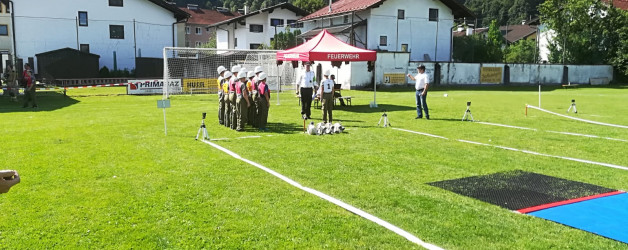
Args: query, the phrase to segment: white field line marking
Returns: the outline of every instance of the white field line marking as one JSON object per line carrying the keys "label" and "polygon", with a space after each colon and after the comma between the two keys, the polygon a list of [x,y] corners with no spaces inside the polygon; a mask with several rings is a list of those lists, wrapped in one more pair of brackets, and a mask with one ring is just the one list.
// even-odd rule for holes
{"label": "white field line marking", "polygon": [[442,139],[449,140],[448,138],[436,135],[420,132],[403,129],[397,128],[393,128],[391,129],[402,131],[416,134],[423,135],[436,138]]}
{"label": "white field line marking", "polygon": [[478,145],[494,147],[502,149],[531,154],[539,156],[542,156],[556,158],[585,163],[603,166],[613,168],[624,170],[628,170],[628,167],[622,166],[606,163],[592,161],[580,159],[569,157],[558,156],[540,153],[532,151],[524,150],[513,148],[507,147],[476,142],[465,140],[461,140],[461,139],[457,141]]}
{"label": "white field line marking", "polygon": [[201,141],[234,157],[258,168],[304,191],[319,197],[343,208],[353,213],[373,222],[390,230],[414,243],[419,245],[427,249],[434,250],[443,249],[435,245],[427,243],[415,236],[394,225],[375,216],[365,212],[342,201],[314,189],[304,186],[293,180],[257,163],[244,158],[233,152],[214,143],[204,140]]}
{"label": "white field line marking", "polygon": [[560,114],[550,111],[544,109],[529,105],[527,105],[527,107],[535,109],[552,114],[563,117],[571,119],[580,121],[594,124],[607,126],[621,128],[628,128],[628,126],[612,124],[599,122],[589,120],[573,117],[566,115]]}
{"label": "white field line marking", "polygon": [[[526,153],[541,156],[556,158],[585,163],[597,165],[624,170],[628,170],[628,167],[617,165],[586,160],[568,157],[558,156],[540,153],[532,151],[524,150],[513,148],[502,146],[488,144],[465,140],[459,139],[456,141],[463,142],[478,145],[495,147],[507,150]],[[396,129],[398,130],[418,134],[423,135],[440,138],[447,138],[434,135],[413,131],[402,129]]]}
{"label": "white field line marking", "polygon": [[[222,138],[210,139],[210,141],[219,141],[235,139],[243,139],[256,138],[260,138],[263,136],[242,136],[244,137],[228,138]],[[271,137],[274,135],[266,135],[266,137]]]}
{"label": "white field line marking", "polygon": [[551,133],[555,133],[569,135],[586,137],[593,138],[599,138],[604,139],[617,141],[628,142],[628,140],[618,139],[616,138],[604,137],[593,135],[582,134],[566,132],[550,131],[545,131]]}
{"label": "white field line marking", "polygon": [[526,130],[530,130],[537,131],[537,129],[531,128],[523,127],[508,125],[494,123],[482,122],[474,122],[476,123],[488,125],[504,127],[511,128],[521,129]]}

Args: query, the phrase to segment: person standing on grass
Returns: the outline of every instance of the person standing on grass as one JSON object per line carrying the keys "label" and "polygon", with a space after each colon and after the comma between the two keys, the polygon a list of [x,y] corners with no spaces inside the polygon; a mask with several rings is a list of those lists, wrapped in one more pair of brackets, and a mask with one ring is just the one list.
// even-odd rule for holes
{"label": "person standing on grass", "polygon": [[238,65],[236,65],[232,67],[232,71],[231,71],[233,75],[229,82],[229,102],[231,107],[229,115],[230,117],[230,128],[235,130],[236,128],[237,123],[236,110],[236,105],[237,97],[235,92],[236,90],[236,84],[239,80],[239,79],[238,75],[242,68]]}
{"label": "person standing on grass", "polygon": [[315,76],[314,72],[310,70],[311,66],[310,67],[310,62],[305,62],[305,71],[299,78],[298,82],[300,89],[299,94],[300,92],[301,104],[301,114],[306,116],[307,119],[311,119],[311,109],[312,97],[316,83],[315,82]]}
{"label": "person standing on grass", "polygon": [[250,106],[248,91],[246,86],[247,80],[247,73],[246,69],[242,69],[238,74],[239,80],[236,84],[236,96],[237,94],[236,108],[237,122],[236,131],[240,132],[243,131],[248,119],[248,109]]}
{"label": "person standing on grass", "polygon": [[[334,82],[328,78],[330,74],[330,70],[326,70],[324,73],[324,77],[325,79],[321,81],[320,86],[320,93],[322,104],[323,122],[328,123],[326,122],[332,123],[332,117],[333,103],[334,95],[333,97]],[[326,119],[329,114],[329,120]]]}
{"label": "person standing on grass", "polygon": [[423,109],[427,120],[430,120],[428,107],[426,101],[427,92],[429,85],[429,79],[425,71],[425,66],[422,64],[417,67],[418,73],[415,77],[410,74],[406,75],[415,82],[416,97],[417,117],[414,119],[420,119],[423,117],[422,113]]}
{"label": "person standing on grass", "polygon": [[7,193],[10,189],[13,186],[19,183],[20,181],[20,177],[17,172],[18,171],[12,170],[0,170],[0,193]]}
{"label": "person standing on grass", "polygon": [[35,93],[36,89],[36,84],[34,75],[30,66],[27,62],[24,66],[23,76],[23,80],[26,84],[25,95],[25,102],[22,108],[26,108],[32,101],[32,108],[37,108]]}
{"label": "person standing on grass", "polygon": [[217,80],[219,89],[218,92],[218,98],[219,102],[218,113],[219,124],[224,126],[224,114],[225,104],[224,100],[225,92],[223,92],[223,87],[222,89],[223,84],[224,74],[226,70],[227,69],[223,66],[219,66],[217,69],[219,76]]}
{"label": "person standing on grass", "polygon": [[257,109],[258,107],[257,114],[257,118],[258,120],[257,123],[260,131],[268,131],[267,127],[268,114],[270,99],[270,91],[268,86],[266,85],[267,75],[266,73],[261,73],[258,77],[258,93],[259,95]]}
{"label": "person standing on grass", "polygon": [[18,102],[17,98],[19,94],[19,87],[17,83],[17,73],[11,64],[7,66],[6,75],[7,86],[9,89],[9,95],[11,96],[11,100],[14,102]]}
{"label": "person standing on grass", "polygon": [[247,74],[248,81],[247,79],[246,85],[249,96],[249,102],[251,105],[248,109],[248,120],[247,124],[253,126],[251,127],[256,127],[255,121],[256,122],[255,116],[256,116],[255,100],[254,100],[257,94],[256,85],[255,81],[256,75],[254,71],[249,71]]}
{"label": "person standing on grass", "polygon": [[232,110],[231,104],[229,98],[229,84],[233,74],[229,71],[225,71],[221,86],[222,87],[223,97],[224,108],[223,112],[224,126],[229,127],[230,127],[231,123],[231,108]]}

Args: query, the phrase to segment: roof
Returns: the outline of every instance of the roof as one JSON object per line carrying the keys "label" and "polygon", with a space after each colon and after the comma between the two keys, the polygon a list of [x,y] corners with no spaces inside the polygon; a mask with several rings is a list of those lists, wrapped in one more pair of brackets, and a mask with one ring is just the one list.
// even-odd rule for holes
{"label": "roof", "polygon": [[[613,6],[620,9],[624,10],[628,10],[628,0],[612,0]],[[602,1],[607,3],[611,0],[604,0]]]}
{"label": "roof", "polygon": [[500,30],[505,39],[510,43],[516,42],[537,32],[537,28],[533,26],[527,25],[510,25],[508,26],[502,26],[501,25]]}
{"label": "roof", "polygon": [[195,9],[189,9],[182,6],[181,10],[189,14],[190,16],[188,19],[187,23],[194,24],[209,25],[231,19],[235,17],[241,16],[241,14],[237,12],[223,12],[215,10],[211,10],[199,8]]}
{"label": "roof", "polygon": [[284,2],[279,4],[262,9],[255,11],[253,11],[245,15],[243,15],[223,21],[209,25],[209,27],[213,27],[231,23],[236,22],[243,19],[265,12],[272,12],[275,8],[287,9],[295,13],[299,16],[304,16],[308,15],[308,12],[291,4],[287,2]]}
{"label": "roof", "polygon": [[352,46],[338,39],[324,29],[316,36],[310,40],[296,47],[290,49],[277,52],[277,60],[280,61],[375,61],[377,52]]}
{"label": "roof", "polygon": [[179,21],[189,17],[189,14],[181,10],[174,5],[163,0],[148,0],[151,2],[174,13],[174,17]]}
{"label": "roof", "polygon": [[72,48],[66,47],[67,48],[63,48],[49,51],[36,54],[35,56],[43,56],[51,54],[55,54],[57,53],[69,51],[74,52],[83,55],[85,55],[100,58],[100,55],[89,53],[78,50]]}
{"label": "roof", "polygon": [[[453,34],[454,37],[459,37],[466,36],[466,30],[462,30],[464,31],[454,31]],[[474,30],[473,29],[473,34],[480,34],[485,32],[489,29],[487,28],[479,28]]]}
{"label": "roof", "polygon": [[[364,10],[380,6],[386,0],[338,0],[332,4],[332,10],[330,13],[328,5],[309,15],[300,19],[300,21],[329,16],[339,15],[345,13]],[[453,13],[455,18],[462,17],[475,17],[475,15],[467,8],[456,0],[439,0],[451,9]]]}

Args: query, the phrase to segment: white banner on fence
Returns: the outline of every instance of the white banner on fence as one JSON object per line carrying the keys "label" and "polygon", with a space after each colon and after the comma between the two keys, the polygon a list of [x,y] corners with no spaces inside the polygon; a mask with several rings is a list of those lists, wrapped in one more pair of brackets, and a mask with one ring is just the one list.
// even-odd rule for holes
{"label": "white banner on fence", "polygon": [[[155,79],[153,80],[129,80],[127,86],[127,93],[130,95],[137,95],[158,94],[163,94],[163,83],[164,83],[163,79]],[[171,91],[179,93],[182,91],[182,81],[179,79],[170,79],[169,83],[171,87]]]}

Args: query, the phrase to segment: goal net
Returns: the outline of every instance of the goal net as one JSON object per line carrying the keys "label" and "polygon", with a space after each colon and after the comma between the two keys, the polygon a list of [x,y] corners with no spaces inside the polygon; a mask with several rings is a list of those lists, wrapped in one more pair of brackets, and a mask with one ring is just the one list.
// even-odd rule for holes
{"label": "goal net", "polygon": [[163,94],[166,99],[169,95],[184,94],[212,94],[217,93],[219,88],[217,80],[219,76],[217,70],[220,65],[230,70],[232,66],[239,65],[248,70],[246,71],[253,71],[256,66],[261,66],[267,75],[267,82],[271,90],[280,92],[287,90],[294,89],[295,70],[290,63],[284,63],[277,66],[276,54],[276,50],[240,50],[201,48],[186,48],[166,47],[163,52],[164,68],[164,84]]}

